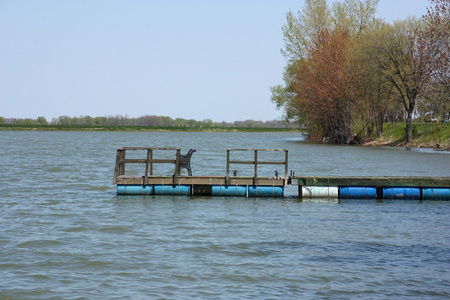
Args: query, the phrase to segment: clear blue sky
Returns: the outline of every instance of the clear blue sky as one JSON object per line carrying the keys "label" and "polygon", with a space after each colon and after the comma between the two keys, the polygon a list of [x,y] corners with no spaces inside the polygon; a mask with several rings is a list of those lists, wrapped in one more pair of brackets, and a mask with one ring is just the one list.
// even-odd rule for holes
{"label": "clear blue sky", "polygon": [[[283,42],[281,29],[287,12],[302,10],[304,1],[298,0],[128,0],[0,0],[0,116],[7,118],[36,118],[43,115],[49,121],[54,117],[65,115],[73,117],[83,115],[97,116],[114,115],[126,115],[133,117],[156,115],[198,120],[229,121],[252,119],[265,121],[279,118],[281,114],[270,101],[270,87],[282,83],[281,77],[285,62],[280,52]],[[429,5],[428,0],[379,0],[378,15],[388,21],[405,18],[410,15],[421,16]]]}

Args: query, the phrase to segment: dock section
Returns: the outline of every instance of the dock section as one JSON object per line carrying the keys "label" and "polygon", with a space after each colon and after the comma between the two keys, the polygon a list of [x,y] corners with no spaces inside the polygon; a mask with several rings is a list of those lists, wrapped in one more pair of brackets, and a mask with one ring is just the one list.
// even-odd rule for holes
{"label": "dock section", "polygon": [[428,200],[450,200],[450,177],[392,177],[388,176],[384,177],[326,176],[290,176],[290,184],[298,186],[299,197],[310,198],[318,197],[348,199],[395,199]]}
{"label": "dock section", "polygon": [[[284,197],[284,187],[288,185],[298,186],[298,197],[303,198],[374,199],[436,200],[450,200],[450,177],[402,177],[312,176],[299,176],[292,172],[288,177],[288,150],[282,149],[227,149],[226,172],[225,176],[196,176],[191,173],[190,158],[196,149],[190,149],[186,155],[181,155],[180,148],[140,147],[125,147],[117,149],[113,184],[117,184],[117,195],[174,195],[225,196],[254,197]],[[260,176],[259,167],[273,164],[275,171],[274,176]],[[236,166],[250,166],[253,176],[238,176],[239,172],[233,169],[240,169]],[[246,154],[242,152],[250,152],[251,159],[244,160],[233,159],[234,154]],[[263,154],[269,152],[275,155],[276,159],[262,160]],[[165,175],[157,175],[161,165],[168,165]],[[182,176],[180,172],[182,168],[187,168],[189,176]]]}
{"label": "dock section", "polygon": [[[223,196],[264,197],[264,196],[279,197],[284,196],[284,187],[288,182],[288,151],[283,149],[227,149],[226,176],[180,176],[180,162],[184,161],[179,148],[141,147],[124,147],[117,150],[114,178],[113,183],[117,185],[117,191],[119,195],[125,194],[176,195],[200,195]],[[258,176],[258,167],[262,165],[279,165],[283,166],[284,175],[276,173],[272,176]],[[253,165],[253,176],[237,176],[236,172],[230,173],[230,165]],[[283,159],[275,161],[264,161],[259,158],[258,153],[269,152],[284,152]],[[173,164],[173,175],[154,175],[154,167],[159,164]],[[231,152],[253,151],[253,160],[231,160]],[[161,158],[156,158],[155,153],[172,152],[173,159]],[[127,174],[128,166],[138,164],[139,168],[134,168],[135,173],[141,170],[140,174]],[[133,152],[139,152],[144,158],[126,157]]]}

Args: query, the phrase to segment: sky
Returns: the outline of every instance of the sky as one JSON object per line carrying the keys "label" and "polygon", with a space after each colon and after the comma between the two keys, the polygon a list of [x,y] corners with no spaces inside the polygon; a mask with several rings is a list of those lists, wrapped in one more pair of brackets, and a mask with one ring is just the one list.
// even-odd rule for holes
{"label": "sky", "polygon": [[[36,118],[43,115],[49,121],[60,116],[110,116],[120,115],[135,118],[146,115],[152,115],[199,120],[210,119],[216,122],[243,120],[267,120],[280,119],[283,115],[270,100],[270,87],[283,83],[282,74],[286,62],[280,51],[283,46],[282,28],[289,10],[296,12],[303,8],[305,2],[300,0],[82,0],[0,0],[0,118]],[[379,0],[377,16],[389,22],[412,15],[420,17],[430,5],[428,0]]]}

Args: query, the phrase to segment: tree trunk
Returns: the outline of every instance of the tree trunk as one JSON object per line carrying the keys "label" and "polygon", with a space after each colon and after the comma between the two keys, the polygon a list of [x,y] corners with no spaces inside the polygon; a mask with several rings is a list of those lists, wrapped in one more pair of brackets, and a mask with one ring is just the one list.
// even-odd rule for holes
{"label": "tree trunk", "polygon": [[413,88],[410,96],[408,99],[409,104],[406,111],[407,115],[406,116],[406,144],[410,143],[412,140],[412,117],[415,107],[415,105],[417,93],[415,88]]}
{"label": "tree trunk", "polygon": [[382,137],[383,132],[384,116],[382,112],[381,111],[378,115],[377,120],[377,129],[378,137]]}
{"label": "tree trunk", "polygon": [[410,143],[412,140],[413,139],[412,134],[412,117],[414,110],[414,106],[415,102],[411,100],[410,101],[409,106],[407,110],[406,119],[406,144]]}
{"label": "tree trunk", "polygon": [[406,144],[410,143],[412,140],[412,114],[408,111],[407,115],[406,124]]}
{"label": "tree trunk", "polygon": [[367,137],[370,137],[368,138],[372,137],[374,131],[375,125],[375,123],[371,121],[368,126],[366,131],[367,135]]}

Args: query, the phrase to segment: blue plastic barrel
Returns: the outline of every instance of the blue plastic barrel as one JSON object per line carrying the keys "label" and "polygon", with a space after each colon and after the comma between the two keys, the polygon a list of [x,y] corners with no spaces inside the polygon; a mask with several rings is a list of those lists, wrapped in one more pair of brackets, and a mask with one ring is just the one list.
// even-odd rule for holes
{"label": "blue plastic barrel", "polygon": [[249,186],[248,189],[248,196],[251,197],[283,197],[284,193],[284,187],[276,186]]}
{"label": "blue plastic barrel", "polygon": [[344,186],[340,187],[340,198],[343,199],[376,199],[377,197],[377,192],[376,187],[371,187],[351,186]]}
{"label": "blue plastic barrel", "polygon": [[423,188],[422,190],[422,194],[423,194],[422,198],[428,200],[450,200],[450,188],[444,187],[438,187],[434,188]]}
{"label": "blue plastic barrel", "polygon": [[314,186],[302,186],[301,188],[301,192],[302,198],[338,198],[338,187],[315,186]]}
{"label": "blue plastic barrel", "polygon": [[221,185],[223,186],[212,186],[212,196],[229,196],[246,197],[247,195],[247,187],[245,186],[225,186]]}
{"label": "blue plastic barrel", "polygon": [[383,187],[383,199],[403,199],[420,200],[420,188],[412,187]]}
{"label": "blue plastic barrel", "polygon": [[151,185],[144,185],[146,186],[140,185],[117,185],[117,194],[120,195],[148,195],[153,194],[153,186]]}
{"label": "blue plastic barrel", "polygon": [[155,185],[154,188],[154,194],[157,195],[190,195],[190,186],[188,185]]}

